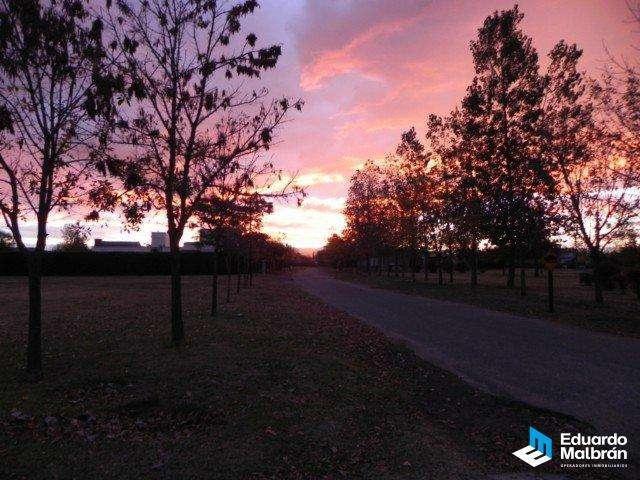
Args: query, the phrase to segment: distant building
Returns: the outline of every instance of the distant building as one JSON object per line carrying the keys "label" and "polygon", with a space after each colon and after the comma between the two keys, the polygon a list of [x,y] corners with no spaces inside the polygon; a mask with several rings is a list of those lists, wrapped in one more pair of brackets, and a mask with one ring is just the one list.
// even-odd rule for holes
{"label": "distant building", "polygon": [[140,242],[128,241],[107,241],[100,239],[95,239],[94,245],[92,250],[96,252],[144,252],[148,251],[148,248],[142,246]]}
{"label": "distant building", "polygon": [[199,252],[210,252],[214,251],[213,246],[209,245],[204,245],[199,242],[185,242],[181,248],[181,251],[190,252],[198,251]]}
{"label": "distant building", "polygon": [[[100,239],[96,239],[92,250],[96,252],[148,252],[152,251],[163,252],[170,252],[169,235],[164,232],[151,232],[151,244],[148,246],[144,246],[135,241],[107,241]],[[182,251],[189,252],[213,252],[214,248],[212,245],[204,244],[198,241],[185,242],[181,248]]]}
{"label": "distant building", "polygon": [[198,242],[184,242],[183,246],[181,248],[182,251],[199,251],[201,246],[202,245]]}
{"label": "distant building", "polygon": [[198,241],[185,242],[181,248],[182,251],[189,251],[214,252],[214,230],[211,229],[201,228],[198,233]]}
{"label": "distant building", "polygon": [[165,232],[151,232],[151,243],[150,247],[152,251],[169,251],[170,247],[169,242],[169,235]]}

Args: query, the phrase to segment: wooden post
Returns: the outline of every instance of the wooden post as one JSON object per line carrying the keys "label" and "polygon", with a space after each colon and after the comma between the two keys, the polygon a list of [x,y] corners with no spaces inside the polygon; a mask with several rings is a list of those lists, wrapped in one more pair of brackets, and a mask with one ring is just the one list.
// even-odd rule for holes
{"label": "wooden post", "polygon": [[429,271],[428,270],[428,251],[425,247],[425,250],[423,254],[424,270],[424,279],[425,283],[428,282]]}
{"label": "wooden post", "polygon": [[218,258],[217,247],[213,247],[215,248],[213,258],[212,292],[211,305],[211,314],[213,320],[216,317],[218,308]]}
{"label": "wooden post", "polygon": [[253,238],[251,235],[249,238],[249,248],[247,264],[248,273],[249,281],[249,286],[252,287],[253,285]]}
{"label": "wooden post", "polygon": [[414,284],[416,281],[416,274],[417,260],[417,256],[416,251],[412,249],[410,256],[411,279],[411,280]]}
{"label": "wooden post", "polygon": [[548,282],[547,280],[548,288],[548,308],[550,313],[554,313],[554,284],[553,269],[548,269]]}
{"label": "wooden post", "polygon": [[241,257],[240,253],[238,253],[236,261],[236,272],[237,278],[236,293],[239,294],[240,292],[241,281],[242,277],[241,266]]}
{"label": "wooden post", "polygon": [[548,273],[547,275],[548,297],[548,309],[550,313],[554,313],[554,298],[553,271],[556,267],[558,262],[557,257],[554,252],[549,252],[545,257],[544,262],[544,266]]}
{"label": "wooden post", "polygon": [[230,252],[227,252],[225,256],[225,264],[227,272],[226,271],[227,275],[226,274],[227,279],[226,298],[226,299],[227,304],[230,300],[231,288],[231,274],[230,269],[231,267],[229,259]]}
{"label": "wooden post", "polygon": [[454,260],[453,251],[449,249],[449,283],[453,284],[454,280]]}

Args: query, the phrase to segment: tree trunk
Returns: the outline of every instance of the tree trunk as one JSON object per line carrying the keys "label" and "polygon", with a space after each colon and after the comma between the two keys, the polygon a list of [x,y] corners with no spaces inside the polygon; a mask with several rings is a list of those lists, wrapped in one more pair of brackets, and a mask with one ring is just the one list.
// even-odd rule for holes
{"label": "tree trunk", "polygon": [[241,266],[241,258],[240,254],[237,255],[236,264],[236,273],[237,277],[236,288],[236,293],[238,294],[240,293],[241,281],[242,277]]}
{"label": "tree trunk", "polygon": [[428,281],[429,274],[428,267],[428,250],[425,250],[424,255],[423,253],[424,271],[424,280],[426,284]]}
{"label": "tree trunk", "polygon": [[521,266],[520,273],[520,295],[524,297],[525,295],[526,297],[526,275],[525,268]]}
{"label": "tree trunk", "polygon": [[449,282],[452,284],[454,280],[454,262],[453,253],[454,252],[450,251],[449,259],[450,263],[449,268]]}
{"label": "tree trunk", "polygon": [[478,282],[478,253],[477,246],[472,247],[471,270],[471,284],[472,286],[476,286]]}
{"label": "tree trunk", "polygon": [[515,272],[516,268],[515,263],[515,247],[511,247],[509,256],[507,286],[512,289],[515,285]]}
{"label": "tree trunk", "polygon": [[184,328],[182,316],[182,304],[181,281],[180,251],[178,246],[175,244],[171,246],[171,311],[172,333],[172,345],[179,346],[184,341]]}
{"label": "tree trunk", "polygon": [[394,255],[395,255],[395,261],[394,263],[395,271],[394,273],[396,277],[399,275],[399,264],[398,266],[399,260],[399,256],[397,250]]}
{"label": "tree trunk", "polygon": [[253,245],[252,238],[250,238],[249,243],[249,250],[247,264],[249,279],[249,286],[252,287],[253,285],[253,262],[252,264],[253,258]]}
{"label": "tree trunk", "polygon": [[416,273],[417,259],[417,255],[414,250],[411,253],[411,260],[410,264],[411,270],[411,279],[414,284],[416,281]]}
{"label": "tree trunk", "polygon": [[515,265],[511,264],[508,267],[507,283],[507,287],[512,288],[515,286],[515,269],[516,271]]}
{"label": "tree trunk", "polygon": [[548,310],[550,313],[554,313],[554,280],[553,269],[549,268],[547,272],[547,277],[548,299]]}
{"label": "tree trunk", "polygon": [[231,290],[231,273],[230,268],[229,253],[225,253],[225,262],[227,283],[226,288],[226,300],[227,304],[230,300]]}
{"label": "tree trunk", "polygon": [[601,261],[599,252],[592,253],[593,269],[594,290],[595,296],[595,300],[597,304],[604,304],[601,276]]}
{"label": "tree trunk", "polygon": [[217,250],[214,251],[213,260],[212,285],[211,310],[211,314],[213,320],[216,317],[218,308],[218,255]]}
{"label": "tree trunk", "polygon": [[42,300],[41,290],[42,268],[42,252],[37,251],[27,255],[28,275],[29,311],[27,358],[27,363],[26,367],[29,375],[35,378],[41,377],[42,371],[41,332],[41,322]]}

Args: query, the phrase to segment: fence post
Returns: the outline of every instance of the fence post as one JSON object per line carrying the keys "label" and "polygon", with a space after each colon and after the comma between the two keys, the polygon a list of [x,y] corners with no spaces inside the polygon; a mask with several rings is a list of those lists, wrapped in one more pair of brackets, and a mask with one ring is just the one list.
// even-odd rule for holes
{"label": "fence post", "polygon": [[549,268],[548,271],[548,282],[547,280],[548,288],[548,304],[549,312],[552,313],[554,312],[554,282],[553,269]]}
{"label": "fence post", "polygon": [[212,289],[211,308],[211,314],[213,320],[216,317],[218,308],[218,256],[217,247],[213,247],[215,248],[214,252],[213,261]]}

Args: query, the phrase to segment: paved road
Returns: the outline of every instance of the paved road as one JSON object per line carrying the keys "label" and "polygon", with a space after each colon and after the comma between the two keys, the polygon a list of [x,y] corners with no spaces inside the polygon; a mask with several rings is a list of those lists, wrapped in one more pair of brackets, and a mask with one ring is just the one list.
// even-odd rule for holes
{"label": "paved road", "polygon": [[616,432],[630,436],[630,444],[640,442],[640,340],[612,336],[560,325],[540,319],[526,318],[467,305],[404,294],[337,280],[319,269],[305,269],[294,273],[294,282],[323,301],[358,318],[407,343],[423,358],[460,376],[467,381],[493,393],[507,395],[530,404],[562,412],[587,421],[605,433]]}

